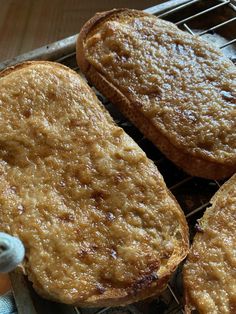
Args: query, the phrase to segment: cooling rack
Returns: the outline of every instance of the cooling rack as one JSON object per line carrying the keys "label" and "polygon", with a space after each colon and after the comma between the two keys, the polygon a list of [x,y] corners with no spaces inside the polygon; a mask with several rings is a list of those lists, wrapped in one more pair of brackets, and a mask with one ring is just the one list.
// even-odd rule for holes
{"label": "cooling rack", "polygon": [[[202,0],[194,0],[190,1],[182,0],[173,0],[149,8],[144,11],[154,14],[159,17],[175,23],[181,29],[193,35],[198,35],[207,40],[211,41],[221,49],[225,55],[231,59],[235,64],[236,60],[236,0],[210,0],[206,1]],[[184,211],[190,227],[190,238],[192,239],[197,221],[203,214],[205,209],[209,206],[209,202],[214,193],[218,190],[222,183],[218,181],[201,179],[189,176],[182,171],[164,157],[153,144],[142,135],[127,119],[123,117],[111,103],[95,90],[98,97],[109,111],[118,125],[122,127],[139,145],[155,163],[162,174],[168,187],[175,196]],[[85,309],[72,307],[65,305],[61,305],[44,300],[38,297],[24,277],[19,272],[14,272],[10,275],[16,302],[19,314],[53,313],[60,314],[150,314],[158,313],[165,314],[177,314],[184,313],[183,306],[183,291],[181,275],[181,271],[182,265],[180,265],[170,281],[166,290],[157,298],[134,304],[126,307],[120,308]],[[75,47],[76,35],[44,47],[35,50],[31,52],[6,61],[0,64],[0,69],[27,60],[51,60],[62,63],[78,72],[80,71],[76,64],[75,55]]]}

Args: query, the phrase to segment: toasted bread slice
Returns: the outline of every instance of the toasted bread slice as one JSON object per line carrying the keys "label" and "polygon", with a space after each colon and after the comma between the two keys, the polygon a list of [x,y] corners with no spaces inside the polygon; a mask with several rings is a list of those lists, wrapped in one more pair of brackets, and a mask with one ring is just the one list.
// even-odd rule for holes
{"label": "toasted bread slice", "polygon": [[224,184],[214,196],[211,201],[212,206],[206,210],[203,217],[200,221],[198,231],[195,237],[191,250],[184,268],[184,278],[186,302],[186,313],[192,313],[193,310],[197,310],[199,313],[214,314],[232,314],[236,313],[236,257],[235,253],[236,247],[236,174]]}
{"label": "toasted bread slice", "polygon": [[109,114],[98,100],[93,92],[77,73],[59,64],[47,62],[32,62],[20,65],[1,73],[0,84],[0,169],[1,173],[0,188],[0,230],[19,237],[25,245],[26,255],[23,266],[36,291],[44,297],[61,302],[83,306],[108,306],[126,304],[155,295],[165,288],[169,276],[188,253],[188,229],[184,215],[176,201],[167,188],[162,177],[153,163],[130,137],[120,128],[115,125]]}
{"label": "toasted bread slice", "polygon": [[228,177],[236,171],[236,118],[235,114],[236,92],[236,66],[222,54],[219,50],[198,37],[189,34],[180,30],[173,24],[141,11],[125,9],[121,9],[97,14],[84,25],[78,37],[77,44],[77,61],[82,71],[98,90],[114,103],[121,111],[128,118],[172,161],[191,175],[213,179]]}

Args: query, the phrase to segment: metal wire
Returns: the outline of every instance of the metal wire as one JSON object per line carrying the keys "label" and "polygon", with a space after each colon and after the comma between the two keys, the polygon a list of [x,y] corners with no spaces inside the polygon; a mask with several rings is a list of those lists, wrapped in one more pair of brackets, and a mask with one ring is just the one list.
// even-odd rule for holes
{"label": "metal wire", "polygon": [[65,56],[63,56],[60,58],[55,61],[57,62],[62,62],[67,59],[75,56],[76,55],[76,51],[73,52]]}
{"label": "metal wire", "polygon": [[190,1],[184,4],[177,7],[166,12],[159,15],[158,16],[159,18],[163,18],[173,13],[175,13],[187,7],[188,7],[193,4],[199,2],[199,0],[194,0]]}
{"label": "metal wire", "polygon": [[193,180],[193,177],[190,176],[182,180],[170,187],[168,188],[172,191],[178,187],[182,186],[183,184],[192,180]]}
{"label": "metal wire", "polygon": [[171,293],[173,297],[178,305],[180,304],[180,302],[174,293],[170,285],[168,283],[167,287]]}
{"label": "metal wire", "polygon": [[204,35],[205,34],[220,28],[221,27],[226,25],[234,21],[236,21],[236,17],[233,18],[228,20],[227,20],[219,24],[215,25],[215,26],[203,31],[203,32],[197,34],[200,36]]}
{"label": "metal wire", "polygon": [[201,211],[208,207],[210,204],[209,202],[208,202],[204,204],[191,211],[191,212],[185,215],[186,218],[188,218]]}
{"label": "metal wire", "polygon": [[186,30],[192,35],[196,35],[195,34],[191,29],[185,22],[183,25]]}
{"label": "metal wire", "polygon": [[211,7],[207,9],[193,15],[177,22],[174,24],[178,25],[182,24],[193,19],[209,12],[218,8],[226,5],[230,3],[230,0],[226,0],[226,1],[219,4]]}
{"label": "metal wire", "polygon": [[[232,9],[236,11],[236,6],[229,0],[224,0],[219,3],[219,4],[212,6],[209,8],[201,11],[193,15],[187,17],[175,23],[176,25],[180,25],[182,24],[183,26],[190,34],[195,35],[195,32],[185,23],[191,21],[196,18],[213,11],[223,6],[227,6],[227,5]],[[173,9],[158,15],[158,17],[163,18],[163,17],[167,18],[168,16],[169,15],[174,13],[177,14],[182,10],[192,5],[203,1],[201,0],[194,0],[188,2]],[[234,17],[216,25],[197,34],[201,36],[212,31],[214,31],[229,24],[235,21],[236,17]],[[236,38],[225,43],[218,48],[222,49],[229,46],[236,42]]]}
{"label": "metal wire", "polygon": [[228,42],[221,46],[220,45],[220,49],[222,49],[236,42],[236,38]]}
{"label": "metal wire", "polygon": [[216,180],[214,180],[214,181],[219,188],[221,187],[221,184]]}

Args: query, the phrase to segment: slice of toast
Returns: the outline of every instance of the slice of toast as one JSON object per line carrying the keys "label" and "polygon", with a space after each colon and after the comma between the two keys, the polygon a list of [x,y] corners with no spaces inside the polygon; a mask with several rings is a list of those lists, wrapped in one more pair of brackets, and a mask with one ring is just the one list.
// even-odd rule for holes
{"label": "slice of toast", "polygon": [[233,174],[236,170],[236,117],[235,113],[236,95],[236,66],[223,55],[221,51],[200,38],[182,31],[173,24],[141,11],[126,9],[120,9],[97,14],[84,25],[78,37],[77,44],[77,58],[78,64],[82,71],[97,89],[115,104],[121,111],[128,118],[172,161],[191,175],[213,179],[225,178]]}
{"label": "slice of toast", "polygon": [[25,271],[37,292],[46,298],[65,303],[83,306],[109,306],[126,304],[155,295],[165,288],[170,275],[185,257],[188,251],[188,228],[184,215],[176,201],[167,188],[161,175],[153,163],[130,137],[114,123],[111,117],[89,87],[77,73],[64,66],[49,62],[29,62],[8,69],[0,74],[0,174],[0,230],[19,237],[23,242],[26,249],[26,257],[23,263]]}
{"label": "slice of toast", "polygon": [[236,314],[236,222],[236,174],[224,184],[214,196],[211,201],[212,206],[207,209],[199,223],[199,231],[196,235],[184,268],[183,276],[184,278],[186,302],[186,313],[189,314],[196,309],[199,313],[206,314],[220,313],[223,314]]}

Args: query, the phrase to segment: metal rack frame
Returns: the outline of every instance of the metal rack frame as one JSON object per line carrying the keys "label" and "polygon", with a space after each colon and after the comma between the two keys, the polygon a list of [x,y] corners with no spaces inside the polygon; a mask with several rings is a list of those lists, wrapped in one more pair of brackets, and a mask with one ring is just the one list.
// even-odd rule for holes
{"label": "metal rack frame", "polygon": [[[236,21],[236,0],[215,0],[213,5],[196,13],[179,20],[175,24],[177,25],[189,33],[193,35],[203,36],[213,32],[218,31],[223,27],[227,26]],[[66,39],[38,49],[10,60],[8,60],[0,64],[0,70],[6,67],[23,61],[36,59],[47,60],[51,60],[66,64],[72,64],[71,68],[76,71],[80,70],[74,61],[75,57],[75,48],[76,34]],[[175,15],[176,16],[183,11],[202,2],[202,0],[174,0],[154,6],[143,11],[154,14],[161,18],[166,19],[171,15]],[[209,28],[195,32],[197,31],[191,28],[190,23],[196,19],[206,16],[210,13],[214,14],[219,8],[227,7],[234,12],[234,16],[224,21],[214,25]],[[167,314],[184,313],[182,302],[173,287],[171,283],[168,284],[168,289],[171,296],[176,305],[175,309],[170,311],[164,312]],[[175,194],[176,190],[195,180],[195,178],[187,175],[183,177],[168,188]],[[186,214],[186,218],[189,219],[196,215],[196,214],[203,213],[207,206],[209,206],[209,201],[204,202]],[[220,50],[236,43],[236,38],[232,38],[219,46]],[[129,125],[126,119],[119,119],[115,121],[122,127]],[[156,165],[160,165],[167,160],[163,156],[154,161]],[[101,314],[106,312],[110,308],[104,308],[93,312],[93,314]],[[221,183],[217,181],[212,181],[210,183],[215,185],[217,190],[221,185]],[[102,98],[103,102],[106,107],[109,107],[109,102]],[[139,145],[145,138],[141,136],[137,141]],[[80,309],[75,307],[74,312],[80,314]],[[236,35],[236,27],[235,29],[235,37]],[[86,313],[83,309],[82,313]],[[20,314],[26,313],[22,311]],[[34,312],[26,312],[30,314]],[[233,60],[235,63],[235,56]]]}

